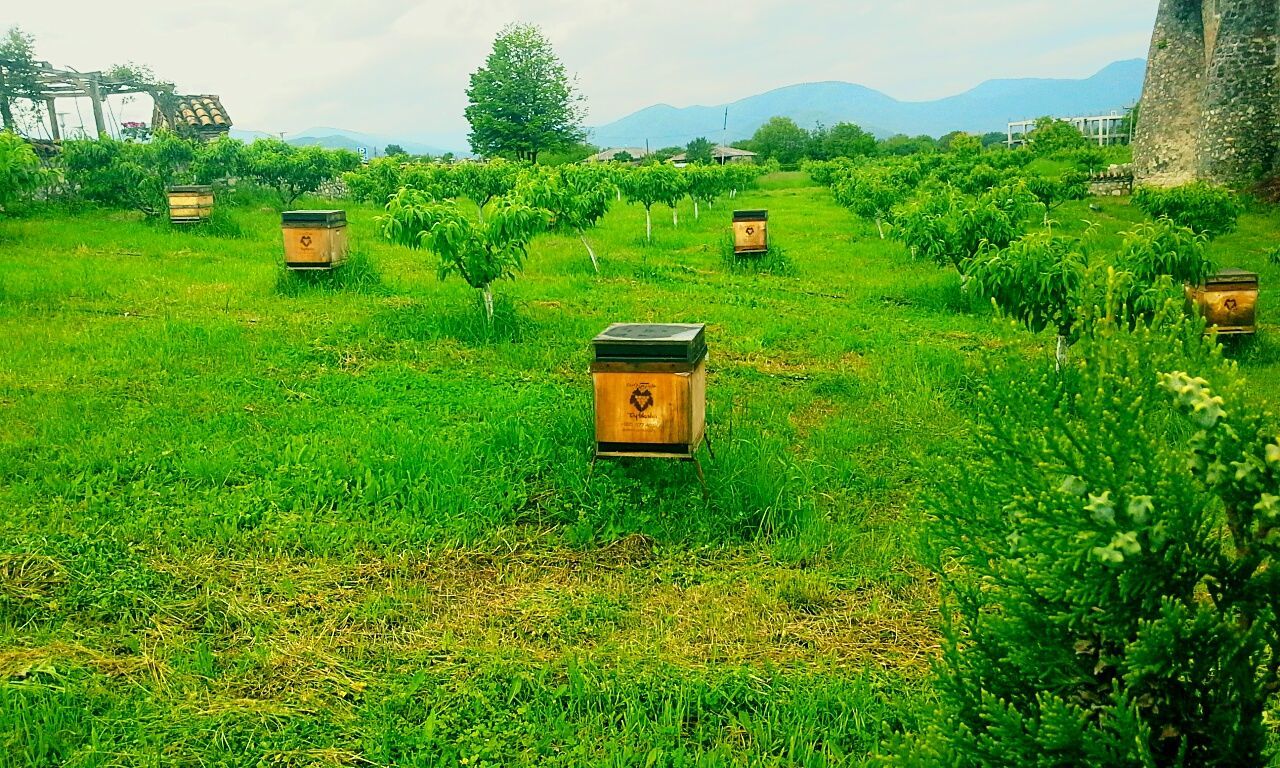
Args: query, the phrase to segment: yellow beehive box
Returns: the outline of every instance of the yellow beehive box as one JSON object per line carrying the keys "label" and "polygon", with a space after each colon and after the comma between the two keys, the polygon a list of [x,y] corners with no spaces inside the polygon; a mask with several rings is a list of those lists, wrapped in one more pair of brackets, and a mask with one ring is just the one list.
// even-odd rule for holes
{"label": "yellow beehive box", "polygon": [[282,214],[282,226],[286,267],[296,270],[328,270],[342,265],[347,260],[348,250],[345,210],[301,210],[297,211],[287,211]]}
{"label": "yellow beehive box", "polygon": [[214,203],[213,187],[205,185],[169,186],[167,193],[171,223],[196,223],[208,220],[212,214]]}

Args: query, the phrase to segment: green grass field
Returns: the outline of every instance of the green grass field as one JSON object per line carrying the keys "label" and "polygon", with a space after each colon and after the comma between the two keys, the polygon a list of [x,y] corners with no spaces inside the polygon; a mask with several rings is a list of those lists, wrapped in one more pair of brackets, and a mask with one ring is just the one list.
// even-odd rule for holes
{"label": "green grass field", "polygon": [[[356,260],[341,280],[309,281],[282,273],[278,210],[254,202],[230,208],[207,230],[177,230],[120,212],[37,213],[0,224],[0,765],[149,766],[457,765],[861,765],[929,705],[929,663],[938,648],[936,587],[914,556],[933,466],[963,462],[986,361],[1003,354],[1052,356],[1053,339],[1015,329],[963,295],[957,275],[912,260],[799,174],[781,174],[672,228],[668,209],[655,207],[655,243],[645,246],[643,208],[619,205],[590,237],[603,263],[598,278],[577,238],[550,236],[535,241],[524,277],[498,286],[498,318],[491,329],[465,283],[437,281],[434,257],[380,242],[373,208],[346,203]],[[687,463],[600,463],[588,477],[592,443],[589,339],[611,322],[707,322],[710,428],[718,459],[705,458],[707,496]],[[1231,348],[1259,395],[1280,403],[1280,309],[1266,297],[1280,276],[1264,255],[1278,243],[1280,214],[1253,212],[1211,249],[1219,264],[1262,272],[1261,336]],[[731,208],[768,208],[779,256],[753,268],[734,265],[725,250]],[[1053,215],[1069,233],[1096,223],[1104,243],[1141,218],[1123,199],[1071,203]]]}

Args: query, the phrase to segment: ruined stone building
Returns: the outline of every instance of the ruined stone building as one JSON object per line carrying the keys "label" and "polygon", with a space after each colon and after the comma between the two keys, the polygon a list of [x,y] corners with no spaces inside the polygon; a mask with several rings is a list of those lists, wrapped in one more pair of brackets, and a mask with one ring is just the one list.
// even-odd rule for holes
{"label": "ruined stone building", "polygon": [[1233,184],[1245,184],[1278,169],[1280,133],[1280,0],[1161,0],[1152,42],[1134,149],[1136,178],[1141,184],[1174,185],[1197,179]]}

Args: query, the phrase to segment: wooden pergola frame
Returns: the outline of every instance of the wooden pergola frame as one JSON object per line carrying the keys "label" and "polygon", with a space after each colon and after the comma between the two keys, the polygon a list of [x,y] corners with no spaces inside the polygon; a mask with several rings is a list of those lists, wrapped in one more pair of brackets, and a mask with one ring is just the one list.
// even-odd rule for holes
{"label": "wooden pergola frame", "polygon": [[[156,103],[174,92],[172,86],[140,85],[136,83],[107,80],[102,72],[79,72],[74,70],[53,68],[47,61],[36,62],[35,77],[40,86],[40,91],[34,100],[43,102],[48,113],[51,137],[56,141],[62,138],[56,110],[56,98],[88,98],[91,102],[97,136],[101,138],[108,135],[102,102],[106,97],[114,95],[148,94]],[[16,62],[0,58],[0,70],[13,70]]]}

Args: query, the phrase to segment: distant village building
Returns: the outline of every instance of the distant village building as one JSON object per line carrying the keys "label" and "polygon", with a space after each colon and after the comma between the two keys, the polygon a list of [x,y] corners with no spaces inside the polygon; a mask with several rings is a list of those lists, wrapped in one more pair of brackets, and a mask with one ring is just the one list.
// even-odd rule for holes
{"label": "distant village building", "polygon": [[613,162],[621,160],[629,162],[639,160],[649,156],[651,153],[644,148],[632,147],[607,149],[587,158],[584,162],[589,163]]}
{"label": "distant village building", "polygon": [[[712,151],[712,157],[714,162],[721,165],[728,164],[753,163],[757,157],[757,153],[721,145],[715,147]],[[682,153],[673,157],[668,161],[678,167],[686,167],[689,163],[687,153]]]}
{"label": "distant village building", "polygon": [[[1131,138],[1130,129],[1131,123],[1125,115],[1113,111],[1108,115],[1064,118],[1063,121],[1072,125],[1086,137],[1102,146],[1129,143]],[[1038,120],[1033,120],[1008,122],[1007,141],[1009,147],[1014,148],[1027,144],[1029,134],[1035,130]]]}

